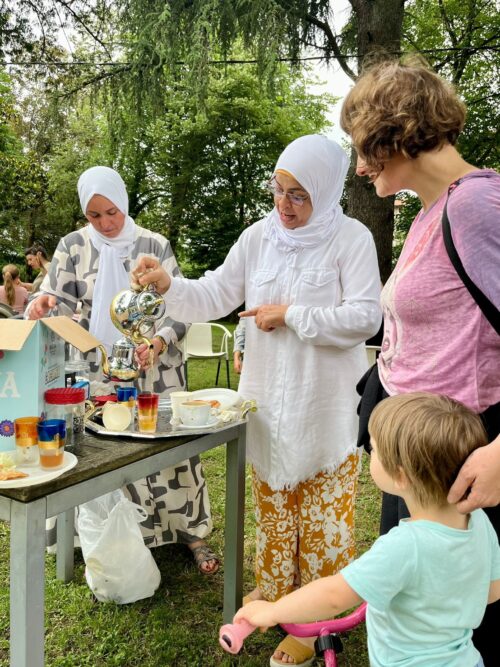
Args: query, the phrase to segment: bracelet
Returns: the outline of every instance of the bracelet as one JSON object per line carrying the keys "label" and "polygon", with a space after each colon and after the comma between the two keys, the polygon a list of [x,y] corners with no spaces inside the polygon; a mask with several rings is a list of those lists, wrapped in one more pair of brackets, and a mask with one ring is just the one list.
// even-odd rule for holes
{"label": "bracelet", "polygon": [[161,347],[158,353],[159,356],[163,354],[166,350],[168,346],[167,342],[165,340],[162,336],[158,335],[153,336],[161,341]]}

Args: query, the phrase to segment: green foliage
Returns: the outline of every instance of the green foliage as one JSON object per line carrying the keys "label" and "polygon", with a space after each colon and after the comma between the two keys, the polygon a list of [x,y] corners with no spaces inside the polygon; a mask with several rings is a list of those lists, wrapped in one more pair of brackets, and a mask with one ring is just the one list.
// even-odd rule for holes
{"label": "green foliage", "polygon": [[[255,632],[245,642],[244,648],[238,656],[231,656],[220,649],[217,641],[218,631],[222,623],[223,583],[222,573],[208,578],[197,573],[185,546],[169,545],[152,550],[163,580],[153,597],[127,605],[103,604],[94,598],[86,583],[84,575],[85,565],[79,549],[75,550],[75,578],[67,585],[55,578],[55,557],[47,556],[45,571],[45,663],[47,667],[226,667],[260,667],[269,663],[269,658],[282,637],[280,630],[272,629],[265,633]],[[225,447],[221,446],[202,455],[204,471],[208,486],[214,529],[208,539],[210,546],[220,555],[224,551],[225,475]],[[377,537],[380,512],[380,493],[373,484],[368,471],[368,458],[365,454],[356,501],[356,542],[358,553],[363,553]],[[0,667],[8,667],[9,585],[9,524],[0,520]],[[244,561],[244,589],[246,594],[254,588],[255,522],[251,491],[251,472],[248,466],[245,477],[246,495]],[[343,636],[344,651],[339,657],[339,665],[346,667],[367,667],[366,627],[362,625]],[[214,387],[216,363],[212,360],[190,360],[189,365],[190,390]],[[231,387],[236,389],[238,377],[231,371]],[[222,322],[232,330],[234,325]]]}
{"label": "green foliage", "polygon": [[13,153],[20,150],[21,145],[14,132],[12,127],[15,116],[15,98],[12,90],[12,86],[10,78],[4,71],[0,70],[0,155],[7,153]]}
{"label": "green foliage", "polygon": [[[168,69],[176,76],[179,60],[184,63],[183,73],[199,102],[205,100],[211,75],[210,62],[234,57],[234,45],[242,38],[247,59],[251,55],[258,60],[259,73],[272,87],[272,81],[278,69],[279,59],[285,57],[294,59],[299,56],[304,39],[311,40],[321,33],[312,23],[304,23],[305,14],[324,21],[328,17],[330,6],[329,0],[319,0],[312,3],[296,0],[283,2],[271,0],[197,0],[188,3],[183,0],[172,0],[167,4],[159,0],[119,0],[121,22],[132,37],[130,54],[136,71],[140,70],[145,87],[152,87],[157,94],[158,84],[158,72]],[[332,54],[327,40],[323,39],[327,56]]]}
{"label": "green foliage", "polygon": [[0,199],[0,260],[16,262],[21,258],[24,265],[24,256],[22,251],[24,243],[24,230],[29,226],[44,198],[45,175],[39,162],[30,151],[23,150],[23,144],[16,132],[19,115],[15,107],[13,89],[11,80],[4,72],[0,71],[0,164],[1,176]]}
{"label": "green foliage", "polygon": [[325,113],[328,99],[321,100],[306,94],[304,84],[300,78],[291,85],[288,71],[283,69],[277,84],[280,92],[274,100],[263,91],[254,69],[247,66],[232,70],[225,75],[217,71],[211,78],[204,113],[198,113],[186,87],[177,86],[169,91],[167,98],[168,112],[154,124],[153,139],[152,168],[159,181],[170,184],[169,205],[165,210],[168,234],[190,276],[196,276],[207,269],[214,269],[222,262],[231,246],[245,227],[259,219],[272,204],[263,184],[271,175],[276,159],[287,143],[299,135],[320,130],[326,126]]}
{"label": "green foliage", "polygon": [[[168,235],[191,276],[218,265],[241,230],[265,212],[269,202],[260,188],[282,147],[297,135],[325,128],[325,110],[332,100],[307,97],[300,63],[285,67],[279,59],[299,57],[305,43],[327,59],[361,49],[360,34],[385,44],[383,13],[386,4],[380,0],[361,0],[353,4],[351,15],[340,35],[329,30],[335,5],[327,0],[157,0],[75,0],[69,4],[64,0],[4,0],[0,5],[0,56],[13,59],[58,61],[69,57],[60,44],[60,24],[71,22],[72,35],[78,42],[72,57],[95,64],[84,68],[34,68],[16,70],[16,84],[23,93],[14,102],[12,82],[0,71],[0,255],[16,257],[29,242],[40,237],[53,249],[58,238],[82,222],[75,187],[79,173],[92,164],[108,164],[118,169],[126,181],[130,197],[130,212],[139,223]],[[468,105],[468,121],[459,146],[466,159],[479,166],[499,167],[498,128],[500,124],[498,99],[499,53],[481,49],[498,43],[500,20],[495,0],[406,0],[402,49],[438,49],[448,45],[456,50],[427,55],[435,68],[457,84]],[[377,222],[367,199],[362,220],[377,230]],[[256,58],[257,66],[213,65],[214,61],[240,61]],[[396,229],[396,254],[405,226]],[[98,64],[110,60],[124,63],[116,68]],[[340,59],[346,72],[354,62]]]}
{"label": "green foliage", "polygon": [[413,221],[421,207],[421,203],[418,197],[412,193],[407,191],[397,194],[397,200],[402,203],[398,208],[398,213],[395,217],[395,223],[393,247],[393,266],[397,262],[407,235]]}
{"label": "green foliage", "polygon": [[413,0],[407,4],[404,30],[407,43],[417,51],[450,47],[454,49],[448,52],[435,52],[427,55],[429,62],[437,71],[455,84],[467,105],[468,111],[465,129],[459,140],[459,149],[466,160],[481,167],[500,168],[500,152],[498,139],[500,123],[500,94],[498,88],[500,77],[500,59],[498,50],[489,51],[483,47],[498,46],[500,31],[500,15],[496,0],[447,0],[439,4],[432,0]]}
{"label": "green foliage", "polygon": [[80,174],[89,167],[99,164],[108,165],[112,163],[109,152],[109,141],[106,118],[103,113],[84,99],[78,107],[67,115],[65,126],[58,142],[55,142],[47,159],[47,187],[48,199],[46,209],[46,221],[49,229],[54,230],[54,239],[48,244],[52,249],[60,237],[72,231],[85,221],[80,206],[76,186]]}

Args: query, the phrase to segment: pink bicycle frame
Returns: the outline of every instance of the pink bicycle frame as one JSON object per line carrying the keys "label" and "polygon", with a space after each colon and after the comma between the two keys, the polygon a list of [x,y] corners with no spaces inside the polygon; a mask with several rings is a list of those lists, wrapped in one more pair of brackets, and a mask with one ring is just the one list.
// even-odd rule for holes
{"label": "pink bicycle frame", "polygon": [[[366,603],[363,603],[353,612],[347,616],[335,619],[305,624],[282,624],[283,629],[288,633],[298,637],[318,637],[319,650],[324,652],[325,667],[337,667],[337,661],[335,643],[326,639],[330,636],[353,629],[364,621],[366,616]],[[219,642],[224,650],[230,653],[235,654],[239,652],[243,644],[244,639],[255,630],[255,626],[253,626],[244,620],[234,624],[227,624],[220,629],[219,636]]]}

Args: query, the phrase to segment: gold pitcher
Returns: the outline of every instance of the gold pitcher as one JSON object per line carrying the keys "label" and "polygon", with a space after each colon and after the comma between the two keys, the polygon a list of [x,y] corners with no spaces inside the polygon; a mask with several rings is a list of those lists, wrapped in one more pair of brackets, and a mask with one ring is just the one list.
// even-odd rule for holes
{"label": "gold pitcher", "polygon": [[152,328],[154,322],[162,317],[165,312],[165,304],[162,296],[155,291],[154,286],[150,285],[136,289],[128,289],[120,291],[113,299],[110,306],[110,316],[115,327],[122,333],[123,337],[113,344],[111,356],[109,358],[104,347],[99,346],[102,356],[102,367],[104,375],[109,378],[121,381],[130,381],[136,379],[141,373],[135,359],[135,346],[144,343],[151,349],[151,340],[144,335]]}

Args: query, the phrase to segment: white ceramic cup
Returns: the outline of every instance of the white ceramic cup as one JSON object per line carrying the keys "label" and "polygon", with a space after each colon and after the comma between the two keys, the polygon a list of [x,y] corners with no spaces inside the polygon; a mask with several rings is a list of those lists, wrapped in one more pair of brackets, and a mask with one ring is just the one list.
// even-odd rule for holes
{"label": "white ceramic cup", "polygon": [[106,429],[112,431],[125,431],[129,426],[131,422],[131,412],[127,405],[121,403],[107,402],[103,408],[102,417],[103,423]]}
{"label": "white ceramic cup", "polygon": [[182,423],[187,426],[201,426],[207,424],[211,413],[211,405],[208,401],[198,400],[194,400],[190,401],[185,401],[179,405],[179,416]]}
{"label": "white ceramic cup", "polygon": [[172,418],[179,419],[179,407],[182,403],[186,401],[191,394],[191,392],[185,391],[176,391],[170,393],[169,397],[171,400]]}

